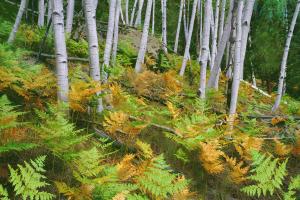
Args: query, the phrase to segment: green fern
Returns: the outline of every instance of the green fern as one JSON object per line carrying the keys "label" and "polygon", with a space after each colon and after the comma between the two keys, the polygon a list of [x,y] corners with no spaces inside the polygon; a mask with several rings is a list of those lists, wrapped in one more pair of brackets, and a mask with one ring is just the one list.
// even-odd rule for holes
{"label": "green fern", "polygon": [[22,151],[31,149],[36,147],[39,145],[32,143],[21,143],[11,142],[4,145],[1,145],[0,148],[0,153],[2,153],[12,151]]}
{"label": "green fern", "polygon": [[252,154],[253,160],[253,164],[252,162],[253,169],[251,170],[252,174],[248,178],[248,180],[254,181],[256,183],[253,185],[246,186],[240,190],[244,192],[251,197],[256,196],[260,197],[261,195],[266,196],[269,192],[272,197],[276,189],[281,189],[283,182],[284,179],[287,174],[286,165],[288,161],[288,159],[287,159],[281,163],[280,164],[279,159],[274,159],[270,156],[263,155],[256,151],[253,151]]}
{"label": "green fern", "polygon": [[113,182],[111,183],[104,184],[100,185],[97,185],[97,186],[93,192],[93,199],[98,200],[110,200],[119,193],[123,191],[129,191],[127,192],[133,191],[137,189],[137,186],[132,184],[128,184],[122,183]]}
{"label": "green fern", "polygon": [[16,127],[17,126],[21,124],[18,122],[17,121],[18,116],[22,115],[24,113],[16,111],[15,110],[16,106],[11,105],[11,103],[8,99],[6,95],[2,95],[4,96],[0,97],[0,131],[4,129]]}
{"label": "green fern", "polygon": [[162,198],[166,199],[171,195],[177,192],[182,191],[186,186],[187,188],[188,182],[185,180],[180,180],[176,179],[178,178],[176,174],[175,175],[171,169],[170,171],[170,167],[166,162],[163,155],[159,155],[161,156],[156,157],[150,165],[143,173],[142,175],[137,178],[137,184],[142,191],[148,194],[156,199]]}
{"label": "green fern", "polygon": [[129,194],[126,196],[126,200],[149,200],[149,198],[143,195],[133,194]]}
{"label": "green fern", "polygon": [[48,112],[44,112],[36,110],[36,112],[40,119],[41,123],[35,126],[34,128],[38,134],[40,138],[49,150],[51,150],[55,155],[64,159],[68,160],[72,159],[72,155],[75,150],[75,146],[80,143],[87,140],[91,135],[86,135],[80,136],[79,134],[83,130],[75,130],[75,125],[71,123],[66,119],[65,114],[58,109],[52,106],[49,106]]}
{"label": "green fern", "polygon": [[9,200],[8,195],[8,193],[6,189],[0,184],[0,200]]}
{"label": "green fern", "polygon": [[50,200],[54,198],[55,197],[54,195],[44,191],[40,191],[40,189],[49,185],[48,183],[44,181],[47,178],[41,173],[45,172],[44,168],[44,164],[46,156],[41,156],[34,160],[30,160],[30,163],[29,163],[25,161],[23,166],[19,164],[17,169],[13,169],[10,165],[8,165],[10,173],[10,177],[9,181],[14,187],[14,191],[16,196],[19,195],[21,196],[23,200],[25,200],[29,198],[33,200]]}
{"label": "green fern", "polygon": [[300,175],[299,175],[295,177],[290,181],[288,188],[288,191],[284,193],[283,198],[284,196],[284,200],[297,200],[296,196],[295,198],[296,192],[295,190],[300,190]]}

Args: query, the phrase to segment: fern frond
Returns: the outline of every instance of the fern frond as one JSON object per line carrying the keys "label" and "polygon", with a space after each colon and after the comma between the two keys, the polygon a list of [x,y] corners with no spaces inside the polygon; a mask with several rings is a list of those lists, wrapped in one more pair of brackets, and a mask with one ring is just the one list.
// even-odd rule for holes
{"label": "fern frond", "polygon": [[224,165],[220,157],[225,154],[220,150],[218,150],[218,144],[210,143],[205,143],[201,142],[200,144],[201,152],[199,158],[205,170],[209,173],[214,174],[218,174],[224,171]]}
{"label": "fern frond", "polygon": [[7,190],[0,184],[0,200],[9,200],[9,198]]}
{"label": "fern frond", "polygon": [[250,167],[249,166],[245,167],[241,167],[245,164],[244,163],[243,161],[237,162],[237,159],[235,158],[229,157],[225,155],[224,156],[224,157],[229,166],[231,170],[229,173],[230,178],[232,181],[233,182],[237,184],[241,184],[241,183],[246,181],[246,177],[245,177],[248,172]]}
{"label": "fern frond", "polygon": [[152,149],[150,145],[139,140],[137,140],[136,143],[137,148],[142,156],[146,159],[149,159],[153,157],[153,153]]}
{"label": "fern frond", "polygon": [[21,143],[12,142],[8,143],[4,145],[0,146],[0,153],[1,153],[12,151],[21,151],[28,150],[34,148],[38,146],[37,144],[29,143]]}
{"label": "fern frond", "polygon": [[79,135],[83,130],[76,130],[74,124],[71,123],[63,116],[66,115],[53,106],[49,106],[48,112],[44,112],[36,110],[36,114],[40,117],[40,124],[33,127],[42,141],[45,146],[50,150],[57,156],[67,160],[70,159],[70,153],[71,155],[75,146],[80,143],[86,140],[91,136],[89,135]]}
{"label": "fern frond", "polygon": [[17,106],[13,106],[9,100],[8,99],[6,95],[4,95],[0,97],[0,131],[2,131],[4,129],[12,128],[17,126],[21,124],[18,122],[17,121],[17,117],[23,114],[24,113],[15,111],[15,108],[17,108]]}
{"label": "fern frond", "polygon": [[92,190],[93,188],[88,187],[84,185],[81,185],[83,186],[77,188],[75,187],[69,187],[66,183],[62,182],[55,182],[56,188],[57,188],[59,193],[62,194],[69,199],[76,200],[92,200]]}
{"label": "fern frond", "polygon": [[44,181],[47,178],[42,174],[40,174],[45,172],[44,167],[44,162],[46,158],[46,156],[42,156],[40,157],[39,157],[34,160],[30,160],[30,164],[26,161],[25,160],[24,165],[18,165],[17,169],[12,168],[10,165],[8,165],[10,173],[10,176],[9,181],[14,187],[15,195],[20,195],[24,199],[31,198],[29,199],[40,200],[38,199],[50,200],[52,199],[56,196],[54,195],[44,191],[40,191],[40,189],[45,187],[49,185],[48,183]]}
{"label": "fern frond", "polygon": [[273,140],[275,141],[275,153],[280,156],[285,156],[289,154],[292,150],[292,146],[288,145],[285,144],[281,142],[277,139]]}
{"label": "fern frond", "polygon": [[251,196],[256,196],[260,197],[261,195],[266,196],[269,192],[271,196],[273,195],[276,189],[281,189],[283,182],[284,179],[287,174],[286,165],[288,161],[287,159],[281,163],[280,163],[278,159],[274,159],[270,156],[267,156],[256,151],[252,151],[253,164],[252,162],[253,169],[250,171],[252,174],[246,178],[253,181],[257,184],[246,186],[240,190],[244,192],[248,195]]}
{"label": "fern frond", "polygon": [[144,172],[137,178],[137,184],[142,191],[148,194],[152,197],[157,199],[162,198],[167,198],[180,191],[187,187],[188,183],[187,181],[182,179],[178,179],[176,174],[173,174],[169,166],[164,159],[163,155],[161,155],[157,157],[153,159],[153,160],[149,166],[145,168]]}

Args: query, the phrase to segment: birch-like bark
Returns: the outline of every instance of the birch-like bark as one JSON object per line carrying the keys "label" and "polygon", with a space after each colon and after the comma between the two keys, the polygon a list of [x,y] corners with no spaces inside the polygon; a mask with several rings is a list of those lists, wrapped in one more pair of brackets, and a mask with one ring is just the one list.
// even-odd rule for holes
{"label": "birch-like bark", "polygon": [[63,4],[62,0],[52,0],[53,12],[52,16],[53,18],[54,40],[55,44],[56,64],[56,70],[58,89],[58,99],[59,101],[68,102],[68,92],[69,88],[68,77],[68,70],[67,53],[65,40],[65,36],[63,8]]}
{"label": "birch-like bark", "polygon": [[293,16],[292,22],[291,22],[285,45],[285,47],[282,60],[281,63],[280,77],[279,78],[278,89],[276,99],[273,107],[272,108],[272,112],[275,112],[278,108],[280,104],[282,96],[283,96],[283,89],[286,72],[286,68],[289,51],[292,38],[295,26],[299,12],[300,6],[300,0],[298,0],[297,3]]}
{"label": "birch-like bark", "polygon": [[202,47],[202,52],[200,62],[200,86],[199,88],[200,98],[203,99],[205,98],[206,86],[206,75],[208,59],[209,51],[210,31],[211,18],[212,2],[211,0],[207,0],[205,1],[204,18],[204,26],[203,30]]}
{"label": "birch-like bark", "polygon": [[182,17],[183,9],[184,0],[181,0],[180,5],[179,14],[177,28],[175,40],[174,51],[176,54],[177,52],[179,39],[181,26]]}
{"label": "birch-like bark", "polygon": [[112,64],[115,65],[116,61],[117,52],[118,42],[119,26],[120,13],[121,5],[121,0],[117,0],[117,4],[115,16],[115,21],[114,36],[113,40],[112,57]]}
{"label": "birch-like bark", "polygon": [[102,68],[101,73],[103,73],[103,79],[105,83],[107,80],[107,74],[104,69],[105,67],[109,67],[110,61],[111,50],[112,50],[113,35],[115,20],[116,2],[116,0],[110,0],[109,18],[108,25],[107,33],[106,38],[106,42],[104,54],[103,64]]}
{"label": "birch-like bark", "polygon": [[220,17],[219,31],[218,42],[218,46],[220,45],[221,39],[223,34],[224,28],[225,15],[226,9],[226,0],[222,0],[221,14]]}
{"label": "birch-like bark", "polygon": [[39,27],[43,27],[44,25],[45,9],[45,4],[44,0],[39,0],[38,5],[39,10],[38,15],[38,25]]}
{"label": "birch-like bark", "polygon": [[126,24],[123,13],[122,5],[120,4],[119,8],[120,6],[119,10],[120,8],[120,17],[123,24],[124,26]]}
{"label": "birch-like bark", "polygon": [[53,10],[52,6],[53,8],[52,4],[52,0],[48,0],[48,4],[47,17],[47,24],[48,24],[52,15]]}
{"label": "birch-like bark", "polygon": [[244,0],[239,0],[237,12],[236,23],[236,31],[235,50],[234,68],[233,75],[233,79],[231,93],[231,98],[229,111],[230,121],[232,122],[236,113],[237,104],[239,87],[240,83],[240,79],[241,59],[241,47],[242,27],[242,18],[243,14]]}
{"label": "birch-like bark", "polygon": [[216,85],[219,84],[214,82],[218,82],[218,79],[217,79],[220,68],[221,62],[223,57],[227,42],[229,40],[232,24],[231,25],[232,18],[232,14],[234,7],[234,0],[231,0],[230,3],[230,7],[226,22],[226,23],[223,34],[221,40],[221,41],[218,47],[217,52],[215,59],[213,68],[211,71],[210,77],[208,83],[208,88],[212,88]]}
{"label": "birch-like bark", "polygon": [[8,39],[8,43],[10,43],[10,44],[14,42],[16,35],[17,32],[21,22],[22,17],[26,7],[26,2],[29,0],[22,0],[21,2],[17,16],[12,30],[10,34]]}
{"label": "birch-like bark", "polygon": [[253,11],[254,3],[255,5],[255,0],[248,0],[246,4],[245,3],[244,13],[242,21],[242,35],[241,52],[241,64],[240,77],[243,81],[244,67],[244,62],[246,53],[248,38],[249,33],[250,29],[250,25]]}
{"label": "birch-like bark", "polygon": [[189,32],[188,37],[185,48],[185,51],[182,63],[181,69],[179,75],[182,76],[184,75],[185,70],[187,62],[189,59],[189,53],[191,40],[194,26],[194,24],[196,13],[197,8],[198,0],[194,0],[192,11],[192,14],[189,27]]}
{"label": "birch-like bark", "polygon": [[186,0],[184,0],[183,15],[183,21],[184,31],[185,37],[185,41],[187,41],[188,35],[188,29],[187,20],[186,5]]}
{"label": "birch-like bark", "polygon": [[135,23],[135,25],[133,26],[137,27],[141,25],[141,21],[142,11],[144,3],[144,0],[139,0],[139,7],[136,20]]}
{"label": "birch-like bark", "polygon": [[199,26],[199,48],[200,46],[199,53],[199,57],[198,55],[199,59],[198,58],[199,62],[201,57],[202,45],[203,25],[202,26],[203,20],[203,6],[201,5],[203,5],[202,1],[204,0],[199,0],[199,16],[200,14],[199,21],[200,21]]}
{"label": "birch-like bark", "polygon": [[167,0],[162,0],[162,6],[161,4],[162,8],[162,48],[165,53],[167,53]]}
{"label": "birch-like bark", "polygon": [[127,25],[129,25],[129,0],[126,0],[125,3],[125,20]]}
{"label": "birch-like bark", "polygon": [[148,0],[147,5],[146,11],[144,24],[143,31],[141,39],[140,47],[136,63],[135,67],[135,71],[138,73],[142,71],[142,64],[144,63],[144,59],[147,47],[148,37],[150,22],[151,14],[152,4],[152,0]]}
{"label": "birch-like bark", "polygon": [[217,51],[217,42],[218,34],[219,18],[219,8],[220,0],[216,0],[215,17],[214,22],[214,26],[212,42],[211,60],[211,70],[214,65],[214,63]]}
{"label": "birch-like bark", "polygon": [[133,26],[133,24],[135,13],[136,8],[138,1],[139,0],[135,0],[134,3],[133,8],[131,13],[130,26]]}
{"label": "birch-like bark", "polygon": [[152,35],[154,35],[155,31],[155,0],[153,0],[152,7],[153,7],[152,10]]}
{"label": "birch-like bark", "polygon": [[[74,0],[68,0],[67,11],[66,26],[66,33],[69,34],[72,32],[73,19],[74,13]],[[93,6],[95,11],[94,3],[93,1]]]}
{"label": "birch-like bark", "polygon": [[[83,3],[84,3],[83,7],[85,15],[86,27],[88,41],[89,49],[89,55],[90,71],[90,75],[92,79],[98,82],[100,82],[100,73],[99,56],[98,37],[97,33],[96,20],[96,14],[94,5],[94,0],[84,0]],[[100,97],[98,100],[97,112],[102,112],[103,110],[103,105],[102,100]]]}

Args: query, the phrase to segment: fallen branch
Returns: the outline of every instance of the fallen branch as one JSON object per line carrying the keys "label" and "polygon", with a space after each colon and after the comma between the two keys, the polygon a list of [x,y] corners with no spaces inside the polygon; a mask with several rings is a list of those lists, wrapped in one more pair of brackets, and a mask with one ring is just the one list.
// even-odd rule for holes
{"label": "fallen branch", "polygon": [[271,98],[272,96],[267,93],[264,91],[255,86],[248,82],[244,80],[241,80],[241,82],[242,82],[249,86],[261,94],[267,97]]}
{"label": "fallen branch", "polygon": [[[89,59],[85,58],[72,57],[68,57],[68,60],[71,61],[78,61],[85,62],[89,62]],[[56,55],[51,54],[41,53],[40,56],[42,57],[54,59],[56,58]],[[37,56],[40,54],[37,52],[33,52],[30,54]]]}

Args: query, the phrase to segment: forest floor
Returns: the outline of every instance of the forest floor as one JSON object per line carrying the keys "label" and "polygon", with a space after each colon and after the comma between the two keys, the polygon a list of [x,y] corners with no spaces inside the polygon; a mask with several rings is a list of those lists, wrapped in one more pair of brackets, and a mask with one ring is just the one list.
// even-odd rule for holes
{"label": "forest floor", "polygon": [[[151,38],[151,52],[146,56],[143,73],[136,74],[133,69],[135,63],[139,40],[136,31],[121,36],[119,46],[116,66],[108,69],[109,77],[108,83],[100,85],[92,80],[88,75],[88,62],[69,62],[69,72],[70,90],[69,99],[70,113],[67,117],[61,112],[56,103],[56,81],[54,73],[55,63],[53,59],[43,58],[37,62],[31,51],[37,51],[44,32],[24,26],[19,34],[15,46],[0,44],[0,90],[1,98],[0,131],[1,136],[0,156],[1,162],[0,183],[7,187],[9,192],[13,190],[9,183],[9,165],[16,167],[20,163],[41,155],[47,155],[46,166],[46,175],[50,182],[50,186],[46,186],[46,191],[54,194],[61,199],[59,193],[71,198],[81,199],[217,199],[286,199],[287,195],[297,190],[289,185],[299,179],[300,133],[300,125],[295,117],[300,116],[300,103],[288,97],[284,97],[284,102],[275,116],[270,112],[274,99],[273,95],[267,96],[247,82],[241,82],[238,105],[238,113],[233,129],[227,124],[227,80],[225,76],[221,77],[219,91],[208,90],[205,101],[198,98],[199,64],[193,60],[189,63],[184,77],[177,76],[182,57],[174,54],[166,55],[160,51],[159,39]],[[86,40],[67,41],[69,55],[87,59],[88,53]],[[94,112],[99,92],[107,110],[100,114]],[[52,54],[51,38],[48,38],[43,51]],[[11,144],[34,144],[20,149],[15,146],[10,149]],[[9,126],[5,120],[12,122]],[[101,52],[104,44],[100,44]],[[299,193],[292,193],[295,197]],[[272,116],[264,118],[260,116]]]}

